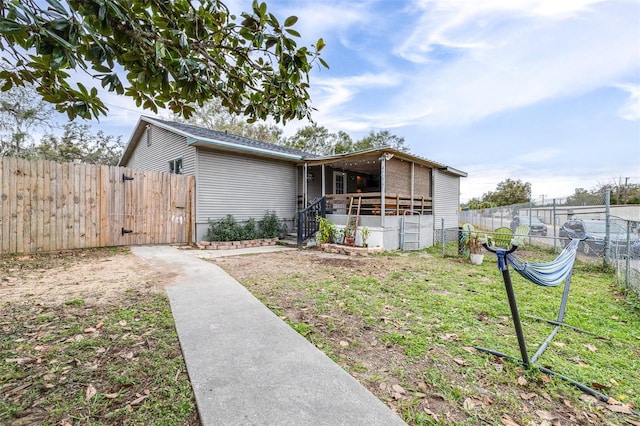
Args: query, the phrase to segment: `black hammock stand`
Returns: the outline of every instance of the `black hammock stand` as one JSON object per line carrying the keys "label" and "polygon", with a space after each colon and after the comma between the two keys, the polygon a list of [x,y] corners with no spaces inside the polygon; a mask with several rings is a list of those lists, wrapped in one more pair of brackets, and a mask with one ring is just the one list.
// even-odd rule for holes
{"label": "black hammock stand", "polygon": [[[566,327],[575,331],[594,334],[563,323],[570,286],[572,272],[579,240],[575,239],[571,241],[559,256],[553,262],[545,263],[531,263],[522,261],[512,254],[519,246],[512,244],[510,249],[500,249],[489,247],[487,243],[482,244],[485,249],[497,255],[498,267],[502,273],[521,355],[521,359],[516,357],[484,347],[474,346],[477,350],[519,362],[528,368],[532,366],[536,368],[544,374],[556,376],[604,402],[609,402],[610,397],[596,390],[545,367],[536,364],[537,359],[542,355],[561,327]],[[509,263],[525,278],[539,285],[546,286],[556,286],[563,281],[565,281],[564,289],[557,320],[555,321],[532,317],[535,320],[546,322],[556,326],[531,358],[528,353],[508,267]],[[638,415],[637,411],[633,410],[634,414]]]}

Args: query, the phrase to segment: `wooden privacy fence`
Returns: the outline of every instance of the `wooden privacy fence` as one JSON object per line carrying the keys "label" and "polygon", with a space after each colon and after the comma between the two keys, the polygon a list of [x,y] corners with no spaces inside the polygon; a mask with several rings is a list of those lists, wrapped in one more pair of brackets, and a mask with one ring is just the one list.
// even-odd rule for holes
{"label": "wooden privacy fence", "polygon": [[52,162],[41,160],[31,161],[6,157],[0,159],[0,253],[28,253],[83,248],[147,244],[187,243],[192,241],[194,209],[194,177],[110,166]]}

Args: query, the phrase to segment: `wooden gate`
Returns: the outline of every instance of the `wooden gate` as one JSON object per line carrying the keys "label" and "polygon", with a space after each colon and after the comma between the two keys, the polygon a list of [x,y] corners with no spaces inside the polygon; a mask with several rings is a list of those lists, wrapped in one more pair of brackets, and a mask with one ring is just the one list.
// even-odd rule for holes
{"label": "wooden gate", "polygon": [[189,243],[193,240],[194,194],[194,177],[188,176],[138,170],[120,167],[67,163],[57,163],[43,160],[31,161],[6,157],[0,159],[0,253],[28,253],[83,248],[127,245]]}

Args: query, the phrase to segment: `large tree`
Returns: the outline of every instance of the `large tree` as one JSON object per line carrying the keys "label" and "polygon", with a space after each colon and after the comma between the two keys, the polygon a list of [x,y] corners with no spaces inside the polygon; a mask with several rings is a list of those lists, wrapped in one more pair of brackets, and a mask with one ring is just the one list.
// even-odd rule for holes
{"label": "large tree", "polygon": [[524,183],[520,180],[513,180],[508,178],[497,185],[496,190],[483,194],[482,201],[487,201],[493,203],[497,206],[506,206],[514,204],[520,204],[529,202],[531,195],[531,184],[527,182]]}
{"label": "large tree", "polygon": [[187,120],[179,115],[175,115],[171,118],[176,121],[183,122],[210,129],[221,131],[227,131],[232,134],[267,142],[274,143],[280,142],[283,132],[282,128],[276,125],[268,124],[264,122],[258,122],[248,123],[244,117],[231,113],[223,106],[221,100],[214,99],[199,107]]}
{"label": "large tree", "polygon": [[288,147],[319,155],[330,155],[334,154],[334,149],[338,141],[345,145],[344,136],[346,133],[342,132],[339,134],[332,133],[326,128],[316,124],[312,124],[299,129],[294,135],[284,140],[283,144]]}
{"label": "large tree", "polygon": [[[0,2],[0,48],[3,58],[0,82],[3,91],[27,83],[35,84],[42,99],[53,104],[72,119],[77,116],[85,118],[97,117],[106,113],[107,108],[99,98],[97,89],[75,81],[71,71],[83,72],[99,82],[105,89],[134,98],[137,105],[153,111],[166,107],[175,113],[188,117],[194,112],[194,104],[200,105],[214,98],[220,98],[223,106],[233,113],[246,115],[252,120],[273,117],[276,121],[309,118],[311,110],[309,99],[309,74],[316,59],[322,66],[327,64],[318,56],[324,45],[322,38],[311,47],[298,47],[295,39],[300,35],[293,27],[298,19],[292,16],[281,22],[268,11],[265,3],[253,2],[251,12],[243,12],[238,19],[220,0],[61,0],[8,0]],[[124,72],[126,82],[122,81],[118,69]]]}
{"label": "large tree", "polygon": [[406,147],[404,138],[393,134],[386,130],[374,132],[372,129],[367,136],[356,142],[353,148],[353,151],[386,147],[390,147],[400,151],[408,152],[408,147]]}
{"label": "large tree", "polygon": [[355,142],[345,131],[339,131],[336,133],[332,133],[325,127],[314,124],[300,129],[292,136],[284,140],[283,144],[289,147],[320,155],[328,155],[348,153],[362,150],[389,147],[406,152],[409,150],[404,144],[404,138],[395,135],[386,130],[376,132],[372,131],[365,137]]}
{"label": "large tree", "polygon": [[34,150],[34,156],[48,160],[59,162],[79,162],[93,164],[117,165],[123,149],[124,145],[120,136],[107,135],[102,131],[93,134],[89,125],[72,122],[65,124],[63,134],[59,136],[48,134],[43,137],[40,143]]}
{"label": "large tree", "polygon": [[33,133],[43,133],[51,129],[51,121],[54,111],[49,104],[45,103],[39,99],[30,85],[23,87],[15,87],[5,92],[0,92],[0,157],[9,156],[27,158],[32,157],[32,150],[35,143]]}

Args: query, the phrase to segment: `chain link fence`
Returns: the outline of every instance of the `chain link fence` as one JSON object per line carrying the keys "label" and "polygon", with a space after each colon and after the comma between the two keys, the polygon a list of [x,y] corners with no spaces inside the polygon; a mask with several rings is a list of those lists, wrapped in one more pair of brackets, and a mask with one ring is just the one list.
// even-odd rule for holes
{"label": "chain link fence", "polygon": [[[540,199],[527,203],[480,210],[464,210],[460,212],[460,224],[468,223],[473,225],[475,229],[488,234],[501,227],[508,227],[514,232],[519,225],[529,225],[530,233],[525,239],[525,244],[550,249],[558,254],[572,238],[582,239],[578,248],[578,257],[585,261],[600,262],[615,268],[618,284],[640,296],[640,205],[610,205],[610,193],[606,192],[602,197],[591,197],[589,205],[571,205],[566,198],[558,199]],[[444,256],[454,256],[463,254],[459,242],[462,232],[458,229],[435,230],[434,244],[440,244]]]}

